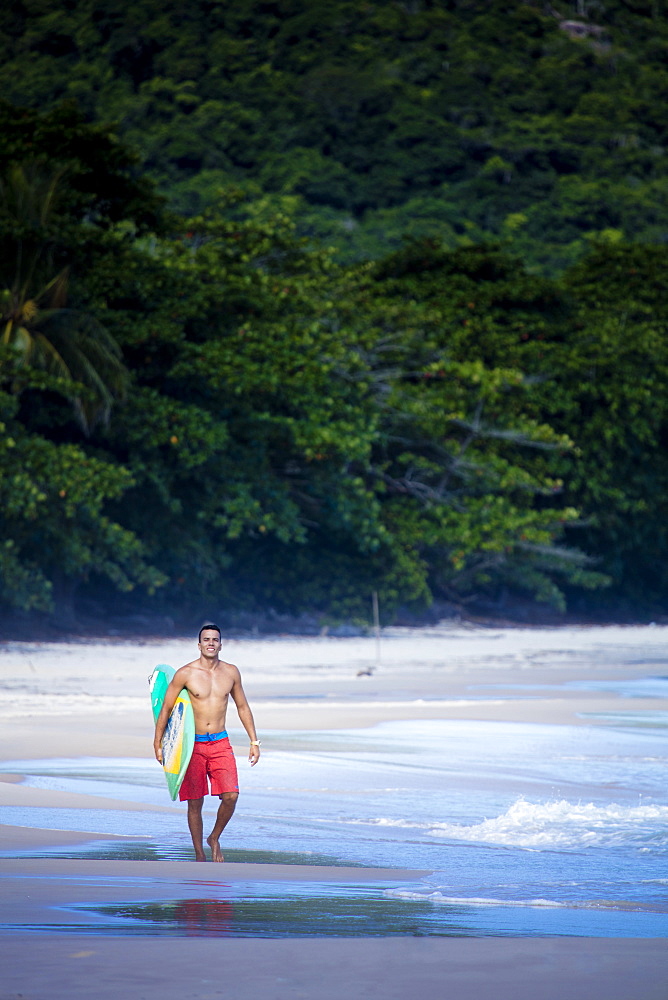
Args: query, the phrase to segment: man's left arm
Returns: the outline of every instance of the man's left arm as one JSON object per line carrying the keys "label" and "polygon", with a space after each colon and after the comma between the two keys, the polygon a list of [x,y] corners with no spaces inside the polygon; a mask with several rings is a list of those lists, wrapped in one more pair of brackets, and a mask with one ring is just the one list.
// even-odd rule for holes
{"label": "man's left arm", "polygon": [[249,760],[252,767],[260,760],[260,746],[256,732],[253,715],[244,692],[239,673],[235,669],[236,677],[231,692],[231,694],[236,706],[239,718],[247,733],[250,741]]}

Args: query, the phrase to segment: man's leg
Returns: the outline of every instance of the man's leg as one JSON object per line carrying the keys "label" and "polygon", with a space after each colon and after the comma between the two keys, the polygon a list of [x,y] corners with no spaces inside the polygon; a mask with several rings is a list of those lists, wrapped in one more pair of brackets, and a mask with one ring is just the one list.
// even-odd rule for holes
{"label": "man's leg", "polygon": [[203,824],[202,817],[203,797],[198,799],[188,799],[188,811],[187,815],[189,828],[195,852],[195,861],[206,861],[206,857],[203,847]]}
{"label": "man's leg", "polygon": [[[220,797],[221,800],[213,830],[207,839],[207,842],[212,849],[212,861],[223,862],[224,858],[221,851],[219,843],[219,837],[228,823],[234,813],[238,796],[237,791],[223,793]],[[201,829],[201,804],[200,806],[200,831]]]}

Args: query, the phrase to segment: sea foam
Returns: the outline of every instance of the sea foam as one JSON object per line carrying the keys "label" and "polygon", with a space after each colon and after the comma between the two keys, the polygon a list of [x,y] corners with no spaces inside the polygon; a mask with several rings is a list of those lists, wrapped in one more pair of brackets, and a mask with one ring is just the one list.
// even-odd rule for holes
{"label": "sea foam", "polygon": [[574,803],[563,799],[536,803],[519,797],[502,815],[470,824],[444,823],[421,823],[385,818],[369,820],[370,825],[420,830],[426,836],[458,841],[537,850],[575,850],[583,848],[630,847],[659,850],[668,849],[668,807],[650,804],[634,806],[611,804],[601,806],[590,803]]}

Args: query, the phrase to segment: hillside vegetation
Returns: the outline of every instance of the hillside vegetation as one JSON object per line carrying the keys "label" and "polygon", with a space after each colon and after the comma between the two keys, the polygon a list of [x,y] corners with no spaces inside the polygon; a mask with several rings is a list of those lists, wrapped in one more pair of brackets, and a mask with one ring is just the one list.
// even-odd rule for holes
{"label": "hillside vegetation", "polygon": [[17,4],[0,14],[4,49],[0,121],[0,611],[55,613],[61,623],[161,612],[181,621],[210,615],[226,621],[308,613],[321,622],[368,618],[374,590],[387,621],[400,611],[421,614],[435,601],[502,613],[518,597],[582,615],[661,616],[668,602],[668,433],[668,259],[664,163],[666,30],[659,3],[282,3],[102,4],[74,1],[56,12],[43,2]]}
{"label": "hillside vegetation", "polygon": [[668,102],[668,16],[662,0],[558,0],[554,3],[481,0],[275,0],[194,0],[185,6],[180,0],[72,0],[55,8],[42,0],[19,0],[0,12],[0,80],[3,95],[12,102],[44,110],[65,99],[74,99],[90,122],[117,122],[120,135],[139,153],[143,166],[177,210],[189,216],[217,203],[221,189],[239,185],[255,203],[255,212],[287,211],[296,218],[299,232],[338,248],[346,260],[375,258],[398,246],[406,234],[434,237],[451,248],[492,238],[506,240],[532,270],[555,274],[580,257],[591,237],[662,243],[668,234]]}

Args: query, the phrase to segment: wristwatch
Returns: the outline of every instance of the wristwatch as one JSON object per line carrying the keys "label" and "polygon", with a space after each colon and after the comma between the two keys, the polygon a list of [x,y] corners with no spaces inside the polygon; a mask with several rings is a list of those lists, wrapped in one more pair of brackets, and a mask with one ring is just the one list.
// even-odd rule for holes
{"label": "wristwatch", "polygon": [[251,746],[255,745],[256,746],[261,746],[261,741],[257,740],[251,740],[250,743]]}

